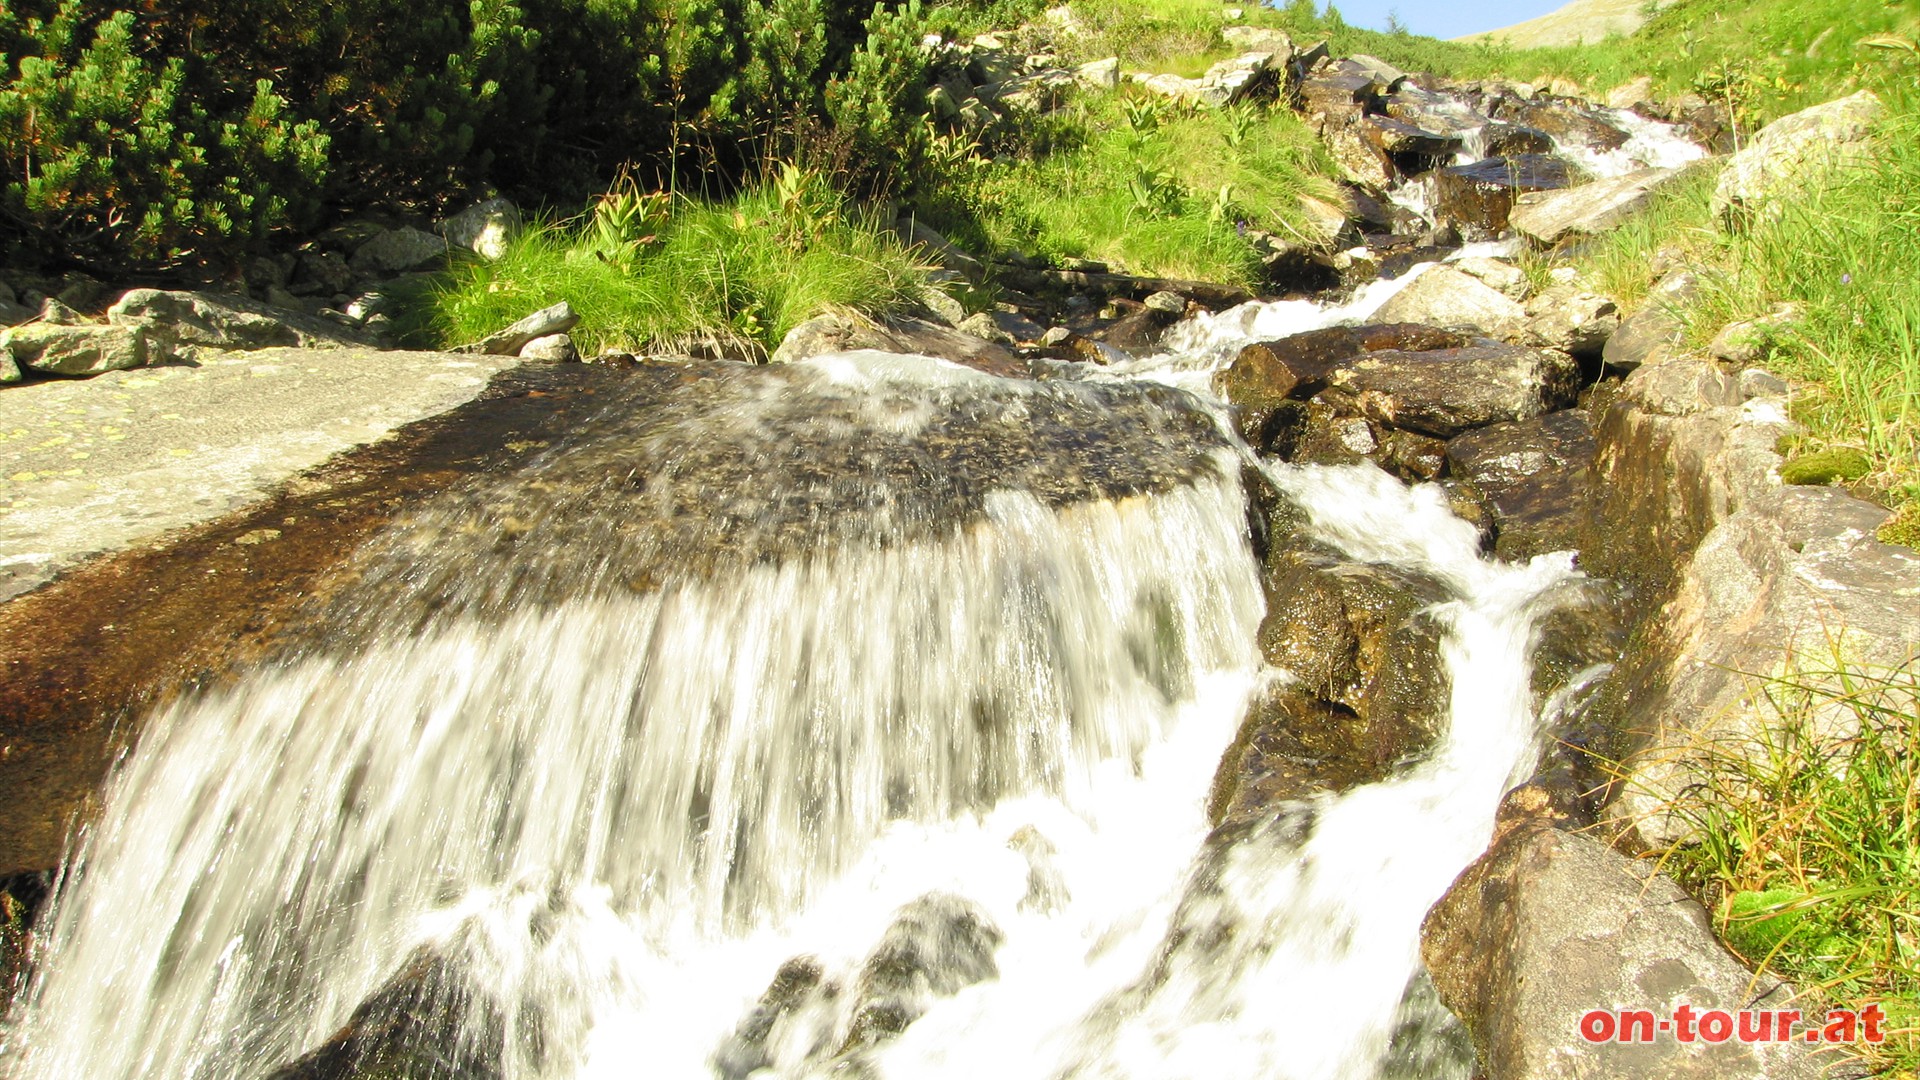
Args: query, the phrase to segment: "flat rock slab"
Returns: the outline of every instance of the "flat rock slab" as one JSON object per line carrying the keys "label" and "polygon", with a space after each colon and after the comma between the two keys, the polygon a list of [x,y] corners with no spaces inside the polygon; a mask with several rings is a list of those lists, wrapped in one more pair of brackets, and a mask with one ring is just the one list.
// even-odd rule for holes
{"label": "flat rock slab", "polygon": [[207,520],[263,496],[271,487],[349,447],[377,439],[400,425],[447,410],[474,397],[494,373],[518,362],[511,358],[355,349],[273,350],[215,355],[196,367],[176,366],[113,372],[82,382],[52,381],[12,387],[0,393],[0,602],[33,588],[89,555],[128,548],[160,533]]}
{"label": "flat rock slab", "polygon": [[1509,218],[1509,224],[1520,233],[1540,243],[1552,246],[1568,235],[1594,236],[1613,228],[1648,205],[1654,191],[1683,173],[1681,168],[1651,168],[1562,190],[1529,192],[1519,196]]}

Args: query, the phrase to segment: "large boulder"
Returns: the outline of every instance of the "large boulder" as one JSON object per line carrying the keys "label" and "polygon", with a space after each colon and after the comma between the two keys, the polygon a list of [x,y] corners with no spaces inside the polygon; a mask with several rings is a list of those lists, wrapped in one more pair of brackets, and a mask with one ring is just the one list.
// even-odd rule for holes
{"label": "large boulder", "polygon": [[1431,175],[1436,211],[1439,220],[1454,224],[1478,236],[1489,237],[1506,229],[1515,200],[1525,193],[1564,189],[1579,181],[1579,174],[1564,158],[1543,154],[1520,154],[1508,157],[1490,157],[1474,163],[1438,169]]}
{"label": "large boulder", "polygon": [[410,227],[380,231],[356,249],[350,263],[352,269],[360,273],[378,275],[400,273],[426,267],[445,257],[450,250],[449,242],[443,237]]}
{"label": "large boulder", "polygon": [[1764,127],[1746,147],[1732,156],[1720,176],[1711,203],[1714,214],[1724,216],[1757,209],[1770,198],[1788,196],[1810,183],[1821,171],[1862,159],[1871,129],[1885,112],[1883,103],[1872,91],[1866,90],[1786,116]]}
{"label": "large boulder", "polygon": [[1328,386],[1318,397],[1348,414],[1362,416],[1388,427],[1442,439],[1494,423],[1532,418],[1572,403],[1581,381],[1578,363],[1565,353],[1517,346],[1488,344],[1422,352],[1380,351],[1344,363],[1328,376]]}
{"label": "large boulder", "polygon": [[1361,354],[1382,349],[1423,350],[1464,346],[1469,342],[1459,334],[1418,324],[1377,324],[1361,327],[1337,327],[1305,332],[1274,341],[1252,343],[1241,350],[1232,364],[1214,377],[1214,390],[1234,408],[1236,424],[1243,438],[1256,449],[1266,449],[1274,433],[1268,428],[1276,410],[1284,401],[1308,399],[1325,387],[1327,377],[1338,363]]}
{"label": "large boulder", "polygon": [[1450,266],[1442,265],[1426,269],[1376,311],[1374,317],[1383,322],[1403,322],[1477,331],[1496,338],[1513,339],[1522,335],[1527,313],[1522,305],[1478,278]]}
{"label": "large boulder", "polygon": [[6,385],[23,381],[23,373],[14,357],[10,347],[0,347],[0,385]]}
{"label": "large boulder", "polygon": [[128,291],[106,313],[110,324],[158,328],[177,344],[243,350],[276,347],[321,348],[346,348],[374,344],[370,337],[339,322],[262,303],[244,296],[218,293],[137,289]]}
{"label": "large boulder", "polygon": [[1682,174],[1679,168],[1650,168],[1561,190],[1527,192],[1518,197],[1508,219],[1514,229],[1535,242],[1551,246],[1568,237],[1593,236],[1611,229],[1646,206],[1655,190]]}
{"label": "large boulder", "polygon": [[1492,514],[1497,532],[1496,556],[1517,562],[1549,551],[1579,549],[1592,518],[1591,498],[1597,447],[1587,413],[1571,408],[1526,420],[1492,425],[1463,434],[1446,444],[1451,476],[1476,487]]}
{"label": "large boulder", "polygon": [[1620,855],[1597,840],[1537,818],[1510,823],[1488,852],[1464,871],[1426,917],[1421,950],[1442,1003],[1467,1025],[1484,1075],[1502,1080],[1572,1080],[1587,1077],[1658,1077],[1676,1080],[1814,1079],[1823,1073],[1804,1043],[1683,1040],[1671,1032],[1648,1031],[1643,1041],[1587,1041],[1580,1022],[1591,1010],[1646,1010],[1664,1022],[1683,1006],[1700,1013],[1789,1006],[1791,992],[1776,980],[1755,977],[1714,938],[1705,910],[1650,864]]}
{"label": "large boulder", "polygon": [[19,364],[43,374],[73,377],[83,377],[143,367],[166,359],[168,355],[165,345],[147,325],[121,326],[71,325],[37,322],[17,326],[0,333],[0,350],[8,350]]}
{"label": "large boulder", "polygon": [[1497,119],[1505,120],[1546,133],[1561,145],[1602,151],[1616,149],[1628,142],[1629,135],[1598,110],[1582,102],[1539,96],[1528,98],[1512,96],[1502,98],[1494,112]]}

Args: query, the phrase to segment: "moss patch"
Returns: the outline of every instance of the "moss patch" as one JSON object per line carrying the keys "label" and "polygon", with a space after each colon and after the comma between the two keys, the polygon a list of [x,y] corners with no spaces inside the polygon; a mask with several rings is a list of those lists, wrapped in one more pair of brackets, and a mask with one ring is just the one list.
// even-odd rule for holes
{"label": "moss patch", "polygon": [[1852,480],[1865,476],[1873,466],[1865,452],[1847,448],[1835,448],[1815,452],[1797,457],[1785,463],[1780,470],[1782,481],[1787,484],[1804,485],[1819,485]]}

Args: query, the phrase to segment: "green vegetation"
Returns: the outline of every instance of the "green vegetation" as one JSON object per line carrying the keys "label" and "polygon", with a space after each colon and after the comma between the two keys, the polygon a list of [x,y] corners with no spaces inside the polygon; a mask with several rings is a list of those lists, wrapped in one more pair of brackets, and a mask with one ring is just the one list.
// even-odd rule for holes
{"label": "green vegetation", "polygon": [[1909,99],[1893,96],[1893,117],[1883,124],[1870,159],[1839,169],[1772,214],[1738,228],[1721,228],[1711,218],[1709,201],[1716,175],[1705,169],[1662,196],[1642,215],[1605,236],[1579,259],[1590,285],[1630,307],[1643,299],[1656,255],[1700,269],[1702,290],[1689,309],[1692,339],[1701,346],[1728,322],[1764,317],[1783,301],[1799,305],[1800,315],[1771,332],[1768,366],[1798,383],[1794,415],[1810,432],[1801,448],[1815,465],[1864,454],[1871,467],[1841,470],[1828,477],[1851,481],[1854,491],[1898,508],[1920,494],[1920,297],[1911,284],[1920,278],[1920,117]]}
{"label": "green vegetation", "polygon": [[423,345],[473,342],[542,306],[566,299],[583,318],[573,336],[584,351],[703,348],[733,354],[766,354],[796,324],[828,307],[877,316],[914,303],[927,275],[872,214],[852,209],[818,174],[789,165],[771,182],[727,201],[712,203],[660,194],[642,195],[633,183],[622,184],[579,219],[533,226],[523,231],[499,260],[463,264],[410,298],[408,335]]}
{"label": "green vegetation", "polygon": [[1310,242],[1300,198],[1336,198],[1326,151],[1304,124],[1286,109],[1244,106],[1223,110],[1187,109],[1130,87],[1115,95],[1088,95],[1055,124],[1050,146],[995,162],[976,160],[956,166],[922,201],[921,213],[929,223],[974,249],[1020,251],[1050,259],[1091,258],[1136,273],[1256,286],[1264,269],[1247,236],[1252,229]]}
{"label": "green vegetation", "polygon": [[135,5],[118,12],[78,0],[27,0],[0,5],[0,257],[22,261],[65,259],[106,272],[133,265],[231,266],[272,232],[307,225],[324,205],[426,207],[488,182],[524,204],[579,203],[627,165],[645,169],[662,188],[723,194],[752,179],[760,162],[809,150],[844,161],[842,182],[853,191],[881,191],[914,171],[921,142],[919,0],[875,4],[853,0],[353,0],[324,4],[277,0]]}
{"label": "green vegetation", "polygon": [[1666,866],[1709,901],[1724,939],[1749,962],[1793,981],[1819,1003],[1850,1008],[1878,1002],[1887,1012],[1891,1036],[1883,1046],[1860,1046],[1877,1071],[1920,1068],[1920,676],[1913,669],[1867,673],[1841,665],[1830,671],[1808,671],[1764,683],[1770,718],[1758,735],[1707,747],[1702,777],[1673,808],[1696,828],[1698,842],[1672,851]]}
{"label": "green vegetation", "polygon": [[1871,460],[1863,452],[1849,448],[1830,448],[1790,459],[1781,466],[1780,475],[1784,483],[1798,485],[1820,485],[1860,479],[1872,470]]}

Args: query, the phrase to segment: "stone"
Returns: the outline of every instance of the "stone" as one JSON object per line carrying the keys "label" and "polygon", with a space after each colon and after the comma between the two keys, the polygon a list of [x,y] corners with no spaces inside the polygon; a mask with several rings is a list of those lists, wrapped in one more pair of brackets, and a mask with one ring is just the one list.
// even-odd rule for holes
{"label": "stone", "polygon": [[329,296],[347,292],[354,286],[356,276],[345,257],[337,252],[305,252],[300,258],[293,290]]}
{"label": "stone", "polygon": [[1326,378],[1338,363],[1369,351],[1400,349],[1415,351],[1468,345],[1466,338],[1450,332],[1416,324],[1385,324],[1354,328],[1338,326],[1244,346],[1231,365],[1214,377],[1213,390],[1232,406],[1235,423],[1243,439],[1257,450],[1268,450],[1277,432],[1271,427],[1275,411],[1284,401],[1308,399],[1326,387]]}
{"label": "stone", "polygon": [[1524,300],[1528,289],[1527,275],[1515,264],[1505,259],[1479,256],[1452,260],[1449,265],[1454,269],[1476,278],[1511,299],[1518,301]]}
{"label": "stone", "polygon": [[1612,229],[1647,206],[1654,192],[1684,173],[1680,168],[1646,169],[1561,190],[1530,192],[1518,196],[1508,220],[1516,231],[1542,245],[1551,246],[1570,236],[1595,236]]}
{"label": "stone", "polygon": [[116,325],[147,326],[161,329],[176,344],[243,350],[275,347],[342,348],[372,344],[369,336],[351,331],[340,323],[300,311],[279,308],[236,294],[137,289],[126,292],[107,312],[108,321]]}
{"label": "stone", "polygon": [[994,313],[988,312],[979,312],[963,320],[957,327],[957,331],[996,345],[1011,346],[1017,343],[1015,335],[1002,328]]}
{"label": "stone", "polygon": [[0,347],[0,385],[6,385],[21,382],[24,377],[10,347]]}
{"label": "stone", "polygon": [[1574,167],[1561,157],[1539,154],[1523,154],[1510,157],[1487,158],[1471,164],[1439,168],[1432,174],[1436,218],[1490,236],[1506,229],[1515,200],[1526,193],[1565,189],[1578,181]]}
{"label": "stone", "polygon": [[56,297],[46,297],[42,302],[36,318],[40,323],[49,325],[72,326],[84,325],[87,321],[86,317],[67,303]]}
{"label": "stone", "polygon": [[1788,335],[1790,329],[1804,315],[1801,306],[1793,303],[1778,304],[1769,314],[1757,318],[1732,322],[1721,329],[1708,345],[1708,353],[1712,358],[1735,367],[1745,367],[1761,362],[1773,353],[1777,344]]}
{"label": "stone", "polygon": [[18,363],[43,374],[82,377],[136,368],[167,359],[165,346],[155,341],[153,331],[147,326],[113,326],[30,323],[0,332],[0,348],[8,349]]}
{"label": "stone", "polygon": [[1848,97],[1818,105],[1781,118],[1761,129],[1746,147],[1733,155],[1722,170],[1710,204],[1714,214],[1726,220],[1758,210],[1769,199],[1787,196],[1813,182],[1823,171],[1862,159],[1870,131],[1886,110],[1874,92],[1864,89]]}
{"label": "stone", "polygon": [[1643,75],[1635,78],[1614,88],[1606,94],[1605,103],[1609,108],[1620,110],[1634,110],[1650,101],[1653,96],[1653,81],[1651,77]]}
{"label": "stone", "polygon": [[919,295],[923,305],[942,322],[950,326],[957,326],[968,317],[964,305],[943,289],[930,285],[921,290]]}
{"label": "stone", "polygon": [[1628,134],[1585,103],[1539,97],[1523,98],[1516,96],[1504,99],[1493,111],[1496,118],[1545,132],[1561,146],[1575,146],[1597,151],[1617,149],[1628,141]]}
{"label": "stone", "polygon": [[1579,550],[1592,519],[1591,500],[1597,445],[1587,412],[1571,408],[1530,419],[1487,426],[1455,437],[1445,448],[1451,476],[1473,485],[1482,495],[1494,521],[1497,536],[1495,554],[1505,561],[1521,561],[1552,551]]}
{"label": "stone", "polygon": [[1343,65],[1350,65],[1363,71],[1371,77],[1380,88],[1380,93],[1384,94],[1391,93],[1408,78],[1406,73],[1375,57],[1365,54],[1352,54],[1343,61]]}
{"label": "stone", "polygon": [[1383,322],[1421,323],[1450,328],[1471,328],[1504,340],[1521,335],[1526,319],[1525,309],[1517,302],[1475,277],[1443,264],[1426,270],[1382,305],[1372,317]]}
{"label": "stone", "polygon": [[1684,340],[1686,327],[1678,311],[1696,294],[1697,280],[1690,270],[1676,269],[1667,273],[1650,291],[1641,308],[1622,319],[1603,349],[1602,357],[1608,367],[1621,371],[1629,371],[1663,359],[1666,351]]}
{"label": "stone", "polygon": [[328,1040],[295,1061],[265,1073],[265,1080],[352,1080],[359,1077],[456,1075],[471,1080],[504,1080],[505,1023],[487,994],[474,986],[474,976],[464,964],[427,946],[419,949],[373,993],[356,1007],[345,1025]]}
{"label": "stone", "polygon": [[769,363],[788,363],[837,352],[864,349],[931,357],[1004,377],[1028,378],[1030,369],[1003,345],[954,329],[915,319],[897,319],[881,324],[837,314],[825,314],[805,321],[789,332],[769,359]]}
{"label": "stone", "polygon": [[1338,365],[1328,376],[1328,386],[1317,397],[1347,415],[1362,416],[1382,425],[1446,440],[1471,429],[1505,421],[1525,420],[1573,403],[1580,384],[1580,370],[1573,357],[1555,351],[1490,343],[1419,352],[1388,350],[1369,353]]}
{"label": "stone", "polygon": [[855,986],[848,1031],[839,1051],[842,1056],[883,1043],[897,1036],[937,1000],[1000,975],[994,954],[1005,938],[985,911],[971,901],[956,895],[932,892],[903,907],[863,965]]}
{"label": "stone", "polygon": [[1785,379],[1763,368],[1750,367],[1739,372],[1738,385],[1743,398],[1750,399],[1764,397],[1784,397],[1790,394],[1791,388]]}
{"label": "stone", "polygon": [[514,356],[530,342],[538,338],[565,333],[578,324],[579,316],[565,300],[537,311],[461,350],[491,355]]}
{"label": "stone", "polygon": [[521,347],[517,354],[521,359],[538,362],[557,363],[579,362],[580,356],[571,337],[565,333],[555,333],[534,338]]}
{"label": "stone", "polygon": [[490,261],[504,256],[509,242],[522,226],[522,217],[517,207],[508,199],[497,197],[485,200],[446,218],[436,224],[435,229],[451,247],[468,250]]}
{"label": "stone", "polygon": [[1344,181],[1373,191],[1385,191],[1393,185],[1397,172],[1392,159],[1357,129],[1352,127],[1341,126],[1328,128],[1323,135],[1323,141]]}
{"label": "stone", "polygon": [[[1033,115],[1052,111],[1064,104],[1078,83],[1073,73],[1057,69],[1047,69],[1035,73],[1014,77],[990,88],[993,102],[1010,115],[1021,113]],[[983,90],[983,97],[989,91]]]}
{"label": "stone", "polygon": [[350,261],[351,268],[359,273],[374,274],[391,274],[418,269],[444,257],[450,249],[448,240],[410,226],[381,232],[358,247]]}
{"label": "stone", "polygon": [[1569,281],[1551,286],[1528,301],[1525,308],[1528,319],[1524,333],[1525,343],[1566,352],[1581,358],[1599,357],[1620,324],[1617,306],[1607,298],[1580,290]]}
{"label": "stone", "polygon": [[1523,125],[1489,120],[1480,131],[1486,154],[1491,157],[1509,157],[1525,154],[1551,154],[1556,150],[1552,137],[1546,133]]}
{"label": "stone", "polygon": [[927,113],[937,121],[951,121],[958,118],[960,110],[959,101],[946,86],[936,85],[928,90],[926,95]]}
{"label": "stone", "polygon": [[1810,1080],[1821,1075],[1818,1059],[1800,1042],[1683,1041],[1666,1035],[1631,1041],[1584,1041],[1580,1020],[1591,1009],[1644,1010],[1665,1019],[1683,1004],[1699,1012],[1788,1006],[1792,988],[1752,974],[1715,939],[1705,910],[1647,861],[1629,859],[1589,836],[1564,830],[1543,819],[1509,823],[1485,855],[1468,867],[1424,919],[1421,952],[1441,1000],[1469,1029],[1483,1075],[1510,1080],[1572,1080],[1577,1077],[1772,1077],[1781,1080]]}
{"label": "stone", "polygon": [[1285,59],[1274,52],[1252,51],[1214,64],[1201,78],[1191,79],[1171,74],[1149,75],[1139,83],[1148,90],[1183,103],[1218,108],[1270,94],[1279,86],[1278,73],[1285,69]]}
{"label": "stone", "polygon": [[1120,81],[1120,63],[1117,57],[1110,57],[1079,65],[1073,71],[1073,76],[1082,86],[1092,89],[1110,91],[1117,89]]}
{"label": "stone", "polygon": [[1364,118],[1363,134],[1380,150],[1390,155],[1402,156],[1409,159],[1401,170],[1410,175],[1424,171],[1452,158],[1465,142],[1460,135],[1429,130],[1413,123],[1388,116],[1373,115]]}
{"label": "stone", "polygon": [[1285,32],[1277,29],[1248,26],[1232,26],[1223,28],[1221,35],[1227,44],[1243,52],[1269,52],[1278,56],[1290,58],[1294,52],[1292,40]]}
{"label": "stone", "polygon": [[1020,74],[1021,62],[1002,48],[978,48],[968,65],[967,74],[975,86],[989,86],[1002,83]]}
{"label": "stone", "polygon": [[12,300],[5,296],[0,296],[0,327],[17,325],[34,319],[37,315],[33,310]]}
{"label": "stone", "polygon": [[910,246],[917,248],[916,254],[922,255],[941,268],[961,274],[969,278],[977,279],[983,275],[984,269],[979,261],[961,249],[938,231],[913,218],[904,218],[895,222],[894,231]]}

